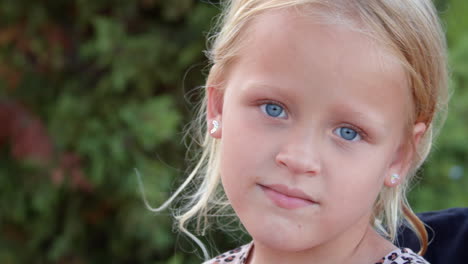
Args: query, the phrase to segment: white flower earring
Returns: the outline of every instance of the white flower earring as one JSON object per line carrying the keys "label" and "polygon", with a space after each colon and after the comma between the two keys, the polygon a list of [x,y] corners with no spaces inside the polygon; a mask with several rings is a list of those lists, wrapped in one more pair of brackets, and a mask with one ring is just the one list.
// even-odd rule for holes
{"label": "white flower earring", "polygon": [[211,130],[210,129],[210,134],[212,134],[216,132],[219,128],[219,124],[217,120],[213,120],[212,123],[213,126]]}
{"label": "white flower earring", "polygon": [[393,173],[391,176],[390,182],[392,183],[390,184],[396,184],[400,179],[400,178],[399,174]]}

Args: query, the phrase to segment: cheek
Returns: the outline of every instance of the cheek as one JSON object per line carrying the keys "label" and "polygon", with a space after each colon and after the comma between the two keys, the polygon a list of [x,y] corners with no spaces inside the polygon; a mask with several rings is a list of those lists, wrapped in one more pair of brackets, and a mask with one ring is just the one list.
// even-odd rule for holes
{"label": "cheek", "polygon": [[261,124],[261,119],[259,115],[259,110],[252,106],[238,106],[234,107],[228,107],[223,115],[223,134],[221,140],[223,170],[250,170],[254,169],[256,165],[264,163],[270,160],[274,160],[275,135],[269,131],[267,126]]}
{"label": "cheek", "polygon": [[257,157],[261,156],[262,151],[255,138],[249,131],[248,125],[242,117],[230,115],[226,115],[225,121],[223,123],[223,132],[220,149],[221,153],[220,168],[221,178],[224,189],[231,203],[235,204],[250,182],[255,181],[255,173],[258,169],[259,166]]}
{"label": "cheek", "polygon": [[257,184],[264,175],[271,175],[275,159],[275,134],[268,133],[267,128],[260,123],[258,119],[259,117],[253,109],[237,107],[235,110],[231,108],[227,108],[223,115],[223,132],[221,140],[221,153],[220,168],[222,184],[226,194],[236,211],[244,206],[242,202],[249,198],[252,199],[249,195],[256,195],[250,190],[255,190]]}
{"label": "cheek", "polygon": [[[359,207],[366,210],[372,207],[383,185],[384,179],[387,172],[388,164],[386,160],[382,159],[382,156],[365,154],[367,155],[354,155],[349,158],[345,158],[335,154],[336,159],[328,165],[329,170],[325,176],[326,185],[328,193],[333,193],[337,198],[337,204],[339,203],[341,208],[354,208]],[[327,175],[329,176],[327,180]]]}

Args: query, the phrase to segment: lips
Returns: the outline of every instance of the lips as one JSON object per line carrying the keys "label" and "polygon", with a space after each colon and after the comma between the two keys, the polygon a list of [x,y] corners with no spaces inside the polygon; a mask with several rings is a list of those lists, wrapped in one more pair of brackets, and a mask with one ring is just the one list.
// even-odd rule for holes
{"label": "lips", "polygon": [[299,208],[313,205],[318,203],[309,196],[299,189],[294,188],[290,188],[284,185],[272,184],[274,185],[259,185],[260,187],[266,195],[273,203],[279,207],[286,209],[295,209]]}

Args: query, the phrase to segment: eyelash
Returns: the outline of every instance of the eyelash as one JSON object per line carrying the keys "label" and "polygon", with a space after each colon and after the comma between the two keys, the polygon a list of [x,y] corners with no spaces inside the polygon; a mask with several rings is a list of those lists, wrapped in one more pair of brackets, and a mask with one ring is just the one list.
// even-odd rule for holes
{"label": "eyelash", "polygon": [[[358,127],[350,124],[346,124],[342,125],[333,129],[333,131],[337,128],[348,128],[356,131],[357,133],[361,138],[360,142],[361,141],[367,141],[369,137],[365,131]],[[271,100],[263,100],[259,102],[258,106],[260,106],[268,104],[274,104],[280,106],[286,114],[287,117],[289,117],[289,112],[286,106],[283,104],[277,101]],[[271,117],[271,116],[269,117],[274,118],[276,117]],[[343,139],[343,140],[347,141],[344,139]]]}
{"label": "eyelash", "polygon": [[[332,131],[334,131],[338,128],[348,128],[354,130],[361,138],[362,139],[358,141],[367,141],[368,139],[368,135],[363,131],[365,130],[360,129],[360,128],[350,124],[345,124],[337,127]],[[349,142],[353,142],[353,141],[342,139]]]}
{"label": "eyelash", "polygon": [[[259,101],[258,105],[259,107],[263,105],[271,104],[280,106],[283,110],[286,115],[286,117],[289,117],[289,112],[286,106],[283,104],[277,101],[271,100],[261,100],[263,101]],[[279,118],[271,116],[270,116],[266,113],[264,114],[268,115],[270,118],[281,119],[285,119],[283,118]],[[263,113],[263,110],[262,111]]]}

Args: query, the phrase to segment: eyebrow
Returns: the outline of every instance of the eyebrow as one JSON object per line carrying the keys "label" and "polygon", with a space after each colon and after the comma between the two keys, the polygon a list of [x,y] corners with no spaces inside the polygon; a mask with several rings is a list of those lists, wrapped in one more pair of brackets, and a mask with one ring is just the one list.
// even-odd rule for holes
{"label": "eyebrow", "polygon": [[[334,105],[330,108],[332,109],[331,113],[335,115],[343,115],[347,118],[353,119],[357,121],[369,123],[369,121],[372,125],[365,124],[364,127],[366,127],[372,131],[379,133],[383,133],[387,127],[383,117],[373,111],[365,109],[360,109],[348,103],[341,102]],[[280,95],[288,101],[291,101],[297,95],[292,95],[288,89],[284,87],[272,84],[261,82],[255,81],[251,81],[244,86],[243,90],[248,93],[253,92],[257,89],[262,89],[259,91],[264,91],[263,89],[276,93]]]}
{"label": "eyebrow", "polygon": [[284,87],[256,81],[251,81],[253,82],[247,82],[247,83],[242,89],[244,93],[262,93],[266,92],[279,95],[280,96],[287,101],[284,103],[288,103],[292,101],[293,101],[294,96],[291,92],[291,91]]}
{"label": "eyebrow", "polygon": [[334,109],[334,113],[338,113],[363,122],[369,122],[373,125],[364,125],[377,132],[382,133],[387,127],[382,116],[374,112],[369,110],[365,111],[360,110],[355,107],[348,104],[339,104],[332,109]]}
{"label": "eyebrow", "polygon": [[243,88],[244,91],[248,91],[254,89],[259,89],[257,88],[270,90],[273,89],[283,93],[287,93],[287,89],[283,87],[274,85],[268,84],[261,82],[247,82],[247,83]]}

